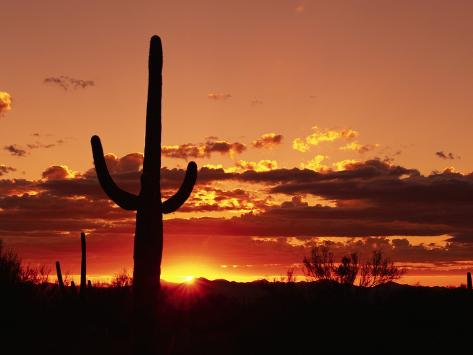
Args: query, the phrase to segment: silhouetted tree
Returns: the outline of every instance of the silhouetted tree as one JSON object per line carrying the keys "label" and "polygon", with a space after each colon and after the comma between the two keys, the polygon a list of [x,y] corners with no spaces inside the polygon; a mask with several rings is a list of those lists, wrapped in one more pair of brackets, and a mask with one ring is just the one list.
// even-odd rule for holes
{"label": "silhouetted tree", "polygon": [[19,258],[17,254],[11,251],[5,251],[3,246],[3,242],[0,238],[0,284],[10,284],[15,283],[21,281],[21,263]]}
{"label": "silhouetted tree", "polygon": [[334,265],[333,260],[333,254],[330,250],[328,246],[323,245],[321,246],[316,246],[312,248],[310,257],[304,257],[303,262],[305,275],[316,280],[333,280]]}
{"label": "silhouetted tree", "polygon": [[294,268],[290,268],[287,270],[286,277],[286,282],[288,283],[292,283],[296,282],[297,277],[294,274]]}
{"label": "silhouetted tree", "polygon": [[337,265],[333,262],[334,256],[327,245],[313,247],[310,256],[303,259],[304,271],[305,275],[314,280],[329,280],[348,285],[353,285],[360,273],[359,282],[359,286],[371,287],[398,279],[405,273],[405,270],[394,265],[392,261],[383,254],[382,250],[375,250],[369,260],[361,264],[357,253],[353,253],[347,256],[343,256],[340,263]]}
{"label": "silhouetted tree", "polygon": [[349,285],[353,285],[356,279],[359,269],[359,265],[358,263],[359,259],[357,253],[352,253],[351,255],[345,256],[341,259],[341,263],[335,268],[334,272],[336,279],[339,283]]}
{"label": "silhouetted tree", "polygon": [[383,252],[380,250],[375,250],[372,254],[371,258],[361,266],[360,275],[360,280],[359,282],[360,286],[369,287],[375,286],[391,281],[398,279],[406,272],[405,269],[400,268],[394,265],[394,264],[390,259],[383,255]]}

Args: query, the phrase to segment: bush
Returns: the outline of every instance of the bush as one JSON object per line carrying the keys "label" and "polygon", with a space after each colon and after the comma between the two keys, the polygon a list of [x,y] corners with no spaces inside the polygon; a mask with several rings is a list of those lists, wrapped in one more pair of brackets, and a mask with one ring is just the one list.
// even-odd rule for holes
{"label": "bush", "polygon": [[360,264],[358,254],[353,252],[351,255],[342,257],[341,262],[337,265],[334,264],[334,256],[327,245],[313,247],[310,256],[303,259],[304,271],[305,275],[311,279],[316,280],[328,280],[337,282],[341,284],[350,285],[354,285],[359,273],[359,286],[372,287],[392,281],[400,278],[406,271],[394,265],[392,261],[383,254],[382,250],[375,250],[370,258],[364,264]]}

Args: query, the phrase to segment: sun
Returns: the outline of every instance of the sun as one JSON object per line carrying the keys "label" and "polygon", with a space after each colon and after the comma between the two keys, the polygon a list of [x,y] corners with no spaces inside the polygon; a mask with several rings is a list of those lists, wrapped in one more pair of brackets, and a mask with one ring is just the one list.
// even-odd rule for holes
{"label": "sun", "polygon": [[195,280],[195,277],[190,275],[189,276],[185,276],[184,278],[184,282],[187,284],[193,284]]}

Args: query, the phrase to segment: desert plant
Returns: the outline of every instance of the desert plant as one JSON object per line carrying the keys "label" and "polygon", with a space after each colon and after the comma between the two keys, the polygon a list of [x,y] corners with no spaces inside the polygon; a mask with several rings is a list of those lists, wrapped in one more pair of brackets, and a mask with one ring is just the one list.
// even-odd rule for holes
{"label": "desert plant", "polygon": [[65,291],[65,285],[63,279],[60,263],[59,261],[56,261],[55,266],[56,264],[56,269],[57,277],[59,288],[63,294]]}
{"label": "desert plant", "polygon": [[288,283],[292,283],[296,282],[297,278],[294,274],[295,269],[292,267],[288,269],[286,275],[286,282]]}
{"label": "desert plant", "polygon": [[135,354],[151,354],[156,352],[156,321],[157,303],[160,287],[161,266],[163,246],[163,214],[174,212],[187,200],[193,189],[197,176],[197,165],[193,162],[189,162],[183,183],[175,195],[163,202],[161,198],[161,121],[162,74],[163,57],[161,39],[157,36],[153,36],[150,41],[148,95],[147,106],[145,140],[143,165],[141,177],[141,186],[139,195],[132,194],[121,189],[117,186],[110,175],[105,160],[100,138],[94,134],[91,140],[95,169],[100,185],[109,198],[119,206],[126,210],[136,211],[136,218],[134,244],[133,292],[134,306]]}
{"label": "desert plant", "polygon": [[112,280],[110,285],[113,287],[117,288],[131,286],[132,284],[132,278],[126,269],[123,269],[121,273],[115,274],[115,276]]}
{"label": "desert plant", "polygon": [[353,285],[357,276],[359,269],[358,259],[358,254],[352,253],[351,255],[342,257],[340,264],[334,269],[334,273],[338,282],[342,284],[349,285]]}
{"label": "desert plant", "polygon": [[197,166],[193,161],[188,164],[184,181],[176,194],[163,202],[161,198],[160,182],[161,162],[161,107],[162,85],[162,69],[163,59],[161,39],[157,36],[152,36],[150,43],[148,95],[144,155],[141,179],[141,189],[139,195],[134,195],[119,188],[111,177],[106,164],[100,139],[98,136],[92,136],[91,141],[95,167],[98,179],[102,188],[109,198],[125,210],[137,211],[134,245],[133,294],[136,307],[143,308],[144,312],[153,312],[159,291],[163,242],[163,222],[162,215],[176,211],[187,199],[191,193],[197,177]]}
{"label": "desert plant", "polygon": [[308,257],[305,256],[303,260],[304,272],[306,276],[315,280],[333,280],[333,273],[334,269],[333,254],[327,245],[313,247],[311,251],[311,255]]}
{"label": "desert plant", "polygon": [[86,287],[86,242],[85,233],[81,232],[81,267],[80,288],[80,293],[81,297],[85,297]]}
{"label": "desert plant", "polygon": [[359,282],[359,286],[371,287],[398,279],[406,272],[405,269],[399,268],[383,254],[382,250],[375,250],[370,258],[365,263],[361,264],[357,253],[353,253],[347,256],[343,256],[340,263],[337,265],[333,262],[334,256],[327,245],[313,247],[310,256],[303,259],[304,272],[307,277],[314,280],[328,280],[347,285],[353,285],[360,273]]}
{"label": "desert plant", "polygon": [[17,254],[10,250],[5,252],[3,246],[3,242],[0,238],[0,284],[10,284],[15,283],[21,281],[21,273],[22,271],[21,266],[21,262]]}
{"label": "desert plant", "polygon": [[[82,298],[86,297],[85,296],[87,286],[86,277],[86,238],[85,233],[81,232],[81,269],[80,284],[79,293]],[[63,278],[59,261],[56,261],[56,270],[59,287],[62,292],[64,292],[65,288],[69,284],[69,280]],[[75,292],[76,288],[74,281],[70,281],[71,287]],[[65,277],[68,279],[68,276]]]}
{"label": "desert plant", "polygon": [[371,287],[386,283],[400,278],[407,270],[395,266],[393,262],[388,258],[384,256],[382,250],[374,250],[371,258],[361,266],[360,278],[359,285],[366,287]]}
{"label": "desert plant", "polygon": [[467,289],[471,291],[472,289],[472,279],[471,272],[467,272]]}

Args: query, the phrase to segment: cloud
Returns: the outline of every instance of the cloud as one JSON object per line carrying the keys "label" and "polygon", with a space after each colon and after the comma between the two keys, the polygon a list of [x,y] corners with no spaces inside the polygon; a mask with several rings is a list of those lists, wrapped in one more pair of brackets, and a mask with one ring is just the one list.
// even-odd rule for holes
{"label": "cloud", "polygon": [[355,151],[361,154],[363,154],[372,151],[378,147],[379,147],[379,144],[361,144],[357,142],[350,142],[345,145],[339,148],[341,150],[346,150]]}
{"label": "cloud", "polygon": [[42,176],[44,179],[51,180],[59,180],[63,179],[72,178],[75,176],[75,173],[69,169],[66,165],[56,165],[48,168],[44,171],[43,170]]}
{"label": "cloud", "polygon": [[62,88],[66,91],[67,91],[71,89],[77,90],[75,89],[84,89],[95,85],[95,82],[91,80],[87,80],[77,79],[66,76],[60,76],[58,77],[51,77],[45,78],[43,82],[47,84],[51,84],[60,86]]}
{"label": "cloud", "polygon": [[454,154],[450,152],[448,153],[441,151],[437,151],[435,154],[437,157],[446,160],[453,160],[457,158]]}
{"label": "cloud", "polygon": [[[4,150],[8,151],[12,156],[23,157],[30,153],[28,152],[35,149],[47,149],[55,147],[64,143],[64,140],[60,139],[54,143],[50,143],[46,144],[41,142],[38,142],[26,144],[26,147],[19,146],[15,144],[4,146]],[[34,136],[39,136],[39,134],[34,134]]]}
{"label": "cloud", "polygon": [[4,91],[0,91],[0,117],[7,112],[11,110],[12,106],[12,98],[10,94]]}
{"label": "cloud", "polygon": [[295,138],[293,141],[293,149],[302,152],[306,152],[310,150],[311,146],[315,146],[323,142],[332,142],[341,139],[346,140],[350,140],[355,138],[360,134],[356,131],[351,129],[331,130],[321,129],[315,125],[312,129],[316,132],[309,135],[304,138]]}
{"label": "cloud", "polygon": [[[473,242],[473,176],[448,171],[424,176],[416,170],[378,160],[347,164],[342,171],[329,170],[317,171],[302,169],[275,169],[264,171],[251,170],[227,172],[222,169],[201,168],[195,190],[179,213],[190,213],[191,218],[181,218],[177,215],[165,221],[166,233],[185,235],[209,235],[286,237],[309,238],[316,236],[349,237],[390,236],[430,236],[449,235],[454,244]],[[114,206],[101,189],[92,168],[82,174],[74,173],[67,167],[57,165],[44,170],[43,179],[37,181],[0,179],[0,234],[32,234],[39,233],[59,235],[84,228],[95,234],[133,233],[133,215]],[[125,190],[135,193],[139,191],[141,153],[133,153],[120,158],[111,154],[107,155],[107,163],[117,184]],[[162,168],[161,173],[161,185],[165,198],[174,192],[181,185],[185,170]],[[212,217],[207,213],[221,213],[232,210],[234,217]]]}
{"label": "cloud", "polygon": [[7,165],[0,164],[0,177],[9,173],[10,172],[15,172],[16,170],[16,169],[10,166],[5,166]]}
{"label": "cloud", "polygon": [[191,143],[179,145],[163,146],[161,148],[162,155],[163,155],[169,158],[178,158],[187,160],[190,158],[209,158],[214,153],[219,153],[223,155],[227,155],[233,156],[241,153],[247,149],[245,144],[236,142],[232,143],[220,140],[209,140],[204,143],[194,144]]}
{"label": "cloud", "polygon": [[240,160],[235,163],[235,171],[254,171],[258,172],[269,171],[276,169],[277,169],[277,162],[274,160],[261,160],[257,162],[241,160]]}
{"label": "cloud", "polygon": [[22,157],[26,156],[27,152],[27,151],[14,144],[12,145],[10,145],[4,146],[4,150],[5,150],[11,154],[13,156]]}
{"label": "cloud", "polygon": [[232,95],[228,93],[210,93],[206,96],[210,99],[217,101],[225,101],[233,97],[232,96]]}
{"label": "cloud", "polygon": [[257,139],[252,142],[253,147],[258,148],[265,148],[270,149],[282,143],[283,136],[281,134],[271,133],[267,133],[262,135],[261,136],[261,137]]}
{"label": "cloud", "polygon": [[330,169],[325,165],[321,163],[327,158],[327,156],[321,155],[316,155],[315,157],[306,163],[301,163],[300,165],[302,169],[308,169],[316,171],[324,171]]}

